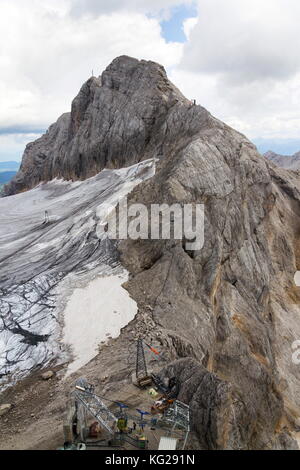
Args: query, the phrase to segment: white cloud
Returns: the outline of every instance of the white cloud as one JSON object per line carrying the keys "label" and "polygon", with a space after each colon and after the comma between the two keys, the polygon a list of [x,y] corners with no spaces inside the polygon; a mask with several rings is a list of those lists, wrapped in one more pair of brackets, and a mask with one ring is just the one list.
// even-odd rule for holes
{"label": "white cloud", "polygon": [[298,71],[300,66],[300,55],[294,52],[300,48],[300,39],[298,21],[300,17],[300,2],[296,0],[199,0],[199,22],[193,29],[190,36],[190,41],[186,46],[182,66],[192,71],[212,73],[223,73],[226,79],[239,83],[268,78],[284,78],[290,76]]}
{"label": "white cloud", "polygon": [[155,15],[165,19],[169,17],[171,7],[182,5],[191,5],[195,0],[127,0],[126,2],[123,0],[71,0],[71,14],[75,16],[90,15],[94,15],[98,16],[107,13],[116,12],[114,11],[138,12]]}
{"label": "white cloud", "polygon": [[192,18],[187,18],[183,23],[183,29],[186,37],[189,41],[191,33],[194,28],[198,23],[199,19],[198,17],[190,17]]}
{"label": "white cloud", "polygon": [[[125,2],[114,2],[116,8],[104,9],[101,15],[87,16],[72,16],[69,9],[76,4],[73,0],[0,0],[0,133],[2,128],[46,128],[63,113],[70,110],[72,100],[77,94],[83,83],[90,77],[93,69],[95,75],[99,75],[115,57],[124,54],[157,61],[171,68],[179,62],[183,45],[179,43],[167,43],[162,37],[158,18],[151,18],[142,13],[140,9],[128,12],[123,8],[118,10],[117,5]],[[0,159],[4,155],[13,156],[13,148],[18,154],[20,145],[16,143],[19,134],[12,135],[0,139]],[[30,136],[24,135],[24,143],[31,140]],[[110,2],[96,2],[100,7]],[[164,1],[164,6],[168,6],[172,1]]]}
{"label": "white cloud", "polygon": [[9,161],[14,160],[19,161],[21,158],[26,144],[37,139],[41,135],[32,133],[33,134],[22,134],[4,135],[0,135],[0,161]]}
{"label": "white cloud", "polygon": [[[0,128],[16,128],[17,136],[0,137],[1,157],[7,145],[8,153],[21,144],[15,142],[20,128],[34,129],[45,128],[70,108],[71,101],[78,92],[83,82],[89,78],[93,69],[95,74],[100,74],[115,57],[122,54],[158,61],[166,67],[172,80],[190,98],[194,98],[215,115],[252,138],[295,138],[299,136],[300,126],[299,110],[300,106],[300,35],[298,31],[298,20],[300,16],[300,1],[293,0],[198,0],[198,17],[184,20],[183,27],[188,40],[186,44],[168,43],[163,39],[159,20],[171,15],[171,7],[182,4],[192,4],[191,0],[86,0],[0,0]],[[24,142],[32,137],[24,137]]]}
{"label": "white cloud", "polygon": [[300,103],[300,39],[298,23],[300,16],[300,2],[296,0],[199,0],[199,15],[197,23],[189,19],[186,25],[189,40],[185,45],[181,63],[173,72],[173,80],[180,86],[218,117],[252,138],[260,137],[271,138],[294,138],[299,136],[300,128],[300,117],[299,113]]}
{"label": "white cloud", "polygon": [[194,73],[177,68],[172,71],[171,78],[187,97],[196,99],[198,104],[202,105],[214,115],[242,133],[246,134],[248,138],[255,139],[260,137],[270,139],[287,138],[299,138],[300,132],[300,73],[290,79],[283,81],[267,80],[231,86],[227,83],[223,84],[222,79],[219,75]]}
{"label": "white cloud", "polygon": [[161,30],[158,20],[139,13],[116,12],[93,17],[71,17],[68,13],[68,1],[32,0],[1,0],[0,25],[1,54],[0,63],[0,128],[18,124],[48,125],[62,113],[70,109],[71,101],[78,92],[83,82],[89,78],[93,69],[95,74],[100,74],[116,56],[124,54],[142,58],[155,60],[167,66],[174,66],[180,59],[183,44],[175,43],[167,43],[161,36]]}

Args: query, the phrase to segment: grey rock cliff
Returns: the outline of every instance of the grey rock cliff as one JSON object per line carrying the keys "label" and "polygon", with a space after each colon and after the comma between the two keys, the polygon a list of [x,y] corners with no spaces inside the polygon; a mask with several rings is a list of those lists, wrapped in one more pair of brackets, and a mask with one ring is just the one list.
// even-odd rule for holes
{"label": "grey rock cliff", "polygon": [[86,82],[73,102],[71,112],[60,117],[40,139],[27,145],[19,172],[11,183],[5,187],[3,195],[11,195],[31,188],[43,181],[48,181],[56,177],[68,180],[84,179],[94,175],[104,168],[119,168],[133,164],[145,159],[162,156],[169,149],[191,135],[200,124],[194,118],[199,114],[200,121],[208,118],[209,114],[201,106],[191,110],[191,104],[167,78],[164,67],[150,61],[141,61],[125,56],[121,56],[114,60],[99,78],[93,77]]}
{"label": "grey rock cliff", "polygon": [[[169,338],[168,347],[175,352],[173,357],[192,357],[198,360],[205,368],[230,386],[225,395],[237,397],[231,401],[236,422],[230,432],[226,424],[227,417],[221,413],[214,419],[224,421],[216,425],[219,430],[211,442],[206,441],[205,448],[282,448],[282,442],[290,442],[291,447],[297,445],[291,436],[297,429],[300,412],[300,404],[297,391],[300,384],[300,368],[292,362],[292,343],[300,337],[299,310],[300,296],[294,282],[294,275],[299,266],[300,182],[298,176],[269,165],[246,138],[219,121],[208,120],[187,145],[169,153],[160,163],[155,177],[135,189],[131,195],[131,201],[147,204],[156,203],[203,203],[205,207],[205,244],[200,251],[189,253],[180,241],[123,241],[120,246],[123,264],[131,271],[132,277],[127,287],[134,298],[151,306],[153,318],[161,332],[161,337]],[[207,404],[215,392],[208,388],[205,396],[190,396],[189,402],[204,400]]]}

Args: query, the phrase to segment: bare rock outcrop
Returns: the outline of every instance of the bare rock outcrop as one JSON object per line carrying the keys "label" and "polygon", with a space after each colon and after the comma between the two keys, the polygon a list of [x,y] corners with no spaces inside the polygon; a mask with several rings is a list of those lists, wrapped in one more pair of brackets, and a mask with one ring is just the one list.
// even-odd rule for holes
{"label": "bare rock outcrop", "polygon": [[200,121],[208,119],[209,113],[199,106],[191,109],[191,104],[168,79],[164,68],[156,63],[122,56],[115,59],[99,77],[91,77],[82,87],[78,95],[73,101],[71,112],[63,115],[49,129],[46,134],[34,142],[27,145],[22,161],[20,170],[14,179],[4,188],[3,195],[10,195],[32,188],[41,182],[51,180],[56,177],[68,180],[85,179],[96,174],[104,168],[119,168],[137,163],[142,160],[156,157],[161,158],[170,146],[179,145],[181,141],[194,133]]}
{"label": "bare rock outcrop", "polygon": [[[236,426],[234,441],[229,437],[225,448],[283,448],[282,441],[297,444],[293,437],[300,414],[300,403],[297,392],[300,378],[300,368],[292,362],[292,343],[300,337],[299,310],[300,294],[294,283],[295,270],[299,269],[300,183],[298,175],[278,169],[261,157],[254,146],[243,136],[219,121],[208,120],[187,145],[170,152],[161,161],[155,177],[136,188],[131,195],[131,201],[149,205],[155,203],[201,203],[205,205],[205,237],[203,249],[189,253],[181,241],[126,240],[120,244],[123,264],[131,271],[132,277],[127,287],[132,296],[142,304],[145,300],[152,309],[152,317],[164,335],[177,339],[173,345],[178,357],[190,356],[198,360],[207,370],[228,383],[243,405],[240,421]],[[212,446],[218,447],[216,438]],[[282,438],[288,432],[289,438]]]}
{"label": "bare rock outcrop", "polygon": [[[255,412],[252,407],[248,407],[239,390],[231,383],[219,377],[192,358],[183,358],[170,364],[160,372],[161,377],[167,378],[176,377],[180,385],[179,400],[190,405],[191,429],[196,432],[202,450],[212,450],[232,449],[237,450],[256,449],[257,444],[256,439],[252,440],[252,436],[256,436]],[[264,428],[260,430],[261,436],[265,441],[261,443],[259,448],[270,449],[297,449],[297,444],[288,429],[284,429],[276,435],[272,433],[275,420],[266,422]],[[280,397],[273,397],[269,398],[273,406],[272,411],[275,417],[281,409],[281,402]]]}

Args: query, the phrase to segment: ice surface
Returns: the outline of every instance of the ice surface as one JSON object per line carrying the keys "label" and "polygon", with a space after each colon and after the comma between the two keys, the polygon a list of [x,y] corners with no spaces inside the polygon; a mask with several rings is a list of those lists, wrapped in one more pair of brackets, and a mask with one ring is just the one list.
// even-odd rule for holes
{"label": "ice surface", "polygon": [[[98,236],[98,226],[104,222],[105,212],[101,208],[104,204],[115,205],[120,197],[130,192],[138,183],[154,175],[155,169],[155,160],[148,160],[128,168],[117,170],[104,170],[96,176],[82,182],[70,182],[57,180],[41,185],[30,191],[6,198],[0,200],[0,383],[5,384],[17,380],[37,367],[45,366],[52,361],[65,361],[68,357],[62,340],[63,313],[66,308],[66,337],[70,339],[72,350],[77,354],[76,334],[71,335],[69,321],[71,317],[72,293],[78,287],[84,288],[87,299],[93,290],[91,282],[101,276],[101,282],[96,280],[99,290],[106,276],[127,276],[119,263],[114,241]],[[112,335],[118,334],[118,329],[135,314],[135,307],[118,283],[115,287],[117,296],[124,301],[124,294],[127,298],[130,313],[124,303],[124,313],[118,322],[110,328]],[[96,341],[102,341],[103,335],[100,327],[99,337],[92,339],[94,353]],[[45,211],[48,211],[49,221],[45,223]],[[102,309],[104,319],[109,311]],[[75,310],[74,323],[78,314]],[[102,321],[99,312],[98,322]],[[91,352],[85,356],[91,358]]]}

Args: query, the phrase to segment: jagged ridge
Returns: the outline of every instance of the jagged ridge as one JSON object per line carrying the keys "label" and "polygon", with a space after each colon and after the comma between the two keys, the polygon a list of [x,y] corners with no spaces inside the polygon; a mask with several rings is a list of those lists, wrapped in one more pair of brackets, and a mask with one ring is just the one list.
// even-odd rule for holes
{"label": "jagged ridge", "polygon": [[48,181],[56,177],[61,177],[67,180],[85,179],[96,174],[104,168],[119,168],[131,165],[145,159],[156,157],[160,158],[183,139],[189,138],[198,131],[202,123],[209,118],[209,113],[199,106],[192,108],[190,103],[168,79],[164,68],[156,63],[122,56],[115,59],[102,74],[99,78],[91,77],[82,87],[77,97],[73,100],[71,112],[64,114],[49,129],[46,134],[34,142],[27,145],[19,172],[11,183],[5,187],[3,195],[10,195],[32,188],[42,181]]}

